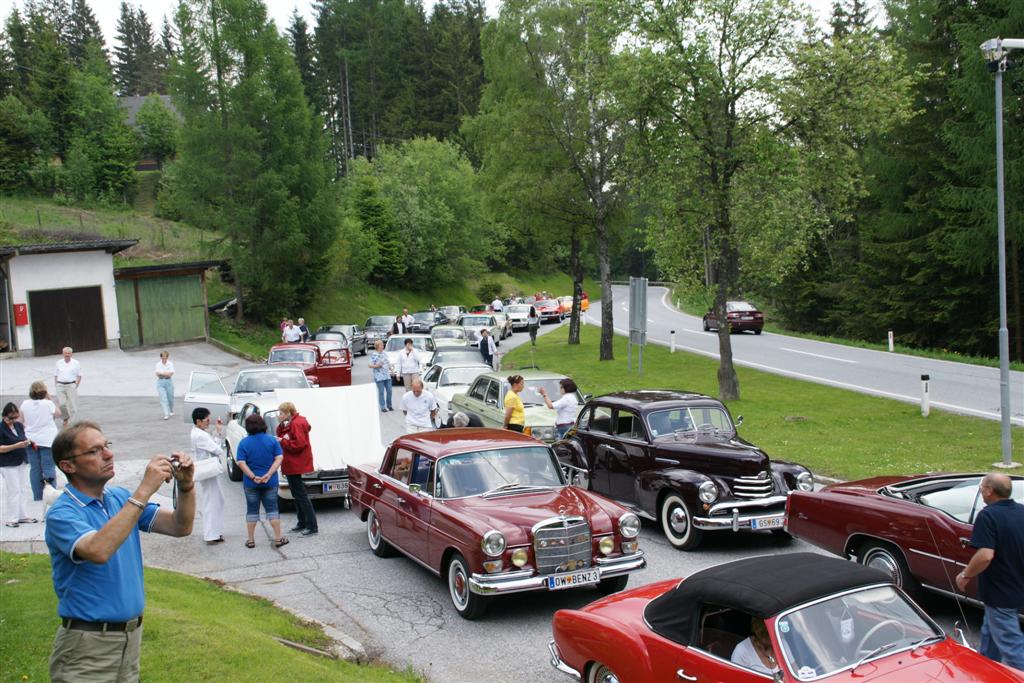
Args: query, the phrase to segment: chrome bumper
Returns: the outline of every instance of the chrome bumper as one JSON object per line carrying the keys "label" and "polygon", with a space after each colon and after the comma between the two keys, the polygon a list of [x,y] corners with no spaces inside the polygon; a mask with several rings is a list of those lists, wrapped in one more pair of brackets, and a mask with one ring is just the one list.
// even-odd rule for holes
{"label": "chrome bumper", "polygon": [[[303,483],[306,489],[308,497],[312,499],[348,497],[350,492],[349,479],[346,477],[339,479],[303,479]],[[279,475],[279,486],[278,493],[279,497],[289,500],[293,500],[294,496],[291,492],[289,484],[283,475]],[[327,483],[339,483],[343,484],[342,489],[337,491],[325,492],[322,486]]]}
{"label": "chrome bumper", "polygon": [[[497,595],[546,589],[548,575],[536,574],[533,569],[529,569],[496,574],[472,574],[469,580],[470,591],[482,595]],[[645,568],[646,564],[643,551],[639,550],[635,553],[615,558],[598,558],[595,562],[600,579],[610,578]]]}
{"label": "chrome bumper", "polygon": [[551,640],[548,644],[548,648],[551,656],[550,663],[555,669],[572,677],[577,680],[581,680],[581,674],[563,661],[562,660],[555,641]]}
{"label": "chrome bumper", "polygon": [[751,529],[753,519],[763,520],[774,519],[785,520],[785,508],[786,496],[773,496],[767,498],[724,502],[713,505],[708,512],[707,516],[694,516],[693,523],[696,528],[704,530],[728,530],[737,531],[741,529]]}

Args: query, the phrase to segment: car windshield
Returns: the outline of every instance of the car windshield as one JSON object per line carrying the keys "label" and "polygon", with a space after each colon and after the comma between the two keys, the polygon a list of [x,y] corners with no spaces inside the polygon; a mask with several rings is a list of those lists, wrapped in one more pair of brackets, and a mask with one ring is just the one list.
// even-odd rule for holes
{"label": "car windshield", "polygon": [[300,369],[290,370],[241,372],[237,379],[232,393],[250,393],[271,391],[278,388],[306,388],[310,386],[304,373]]}
{"label": "car windshield", "polygon": [[463,348],[443,348],[434,353],[433,364],[443,364],[444,362],[469,361],[478,361],[482,358],[478,349],[470,347]]}
{"label": "car windshield", "polygon": [[544,307],[558,307],[559,305],[557,301],[551,300],[543,300],[536,302],[535,306]]}
{"label": "car windshield", "polygon": [[333,340],[343,342],[347,341],[346,337],[342,332],[326,331],[317,331],[312,337],[312,339],[320,341],[325,340]]}
{"label": "car windshield", "polygon": [[460,312],[460,308],[457,306],[446,306],[439,309],[448,316],[451,317],[457,316]]}
{"label": "car windshield", "polygon": [[859,662],[911,647],[924,640],[944,637],[943,633],[924,617],[904,596],[890,585],[863,589],[810,605],[782,615],[776,621],[775,628],[787,666],[798,680],[811,680],[856,666]]}
{"label": "car windshield", "polygon": [[404,337],[399,335],[397,336],[392,336],[388,341],[385,348],[386,351],[399,351],[404,348],[404,343],[407,338],[411,340],[413,345],[414,349],[421,351],[433,351],[433,341],[428,337]]}
{"label": "car windshield", "polygon": [[420,322],[433,322],[435,316],[434,312],[430,311],[420,311],[412,314],[415,321]]}
{"label": "car windshield", "polygon": [[750,312],[758,310],[751,304],[744,301],[736,301],[734,302],[727,302],[726,309],[727,307],[727,312]]}
{"label": "car windshield", "polygon": [[277,349],[271,351],[268,361],[269,364],[284,363],[290,363],[315,364],[316,356],[315,351],[304,349]]}
{"label": "car windshield", "polygon": [[394,320],[391,316],[370,316],[364,325],[364,327],[389,327],[393,324]]}
{"label": "car windshield", "polygon": [[[917,499],[921,504],[943,511],[958,520],[965,523],[972,523],[979,512],[986,506],[981,497],[979,487],[982,478],[980,477],[955,482],[952,486],[920,495]],[[1024,480],[1013,480],[1011,497],[1018,502],[1024,503]]]}
{"label": "car windshield", "polygon": [[[539,390],[542,386],[552,401],[556,400],[561,396],[559,383],[561,378],[556,377],[548,379],[531,379],[527,378],[524,383],[524,389],[520,393],[520,397],[525,406],[545,405],[544,397],[540,394]],[[577,392],[576,396],[578,404],[582,402],[582,398]],[[507,389],[507,383],[504,383]]]}
{"label": "car windshield", "polygon": [[515,305],[507,308],[506,310],[509,315],[520,314],[525,315],[529,315],[530,306],[526,305]]}
{"label": "car windshield", "polygon": [[464,330],[460,328],[445,328],[439,329],[435,328],[431,334],[434,339],[449,339],[466,340],[466,334]]}
{"label": "car windshield", "polygon": [[440,459],[437,465],[437,479],[435,495],[440,498],[453,498],[477,495],[503,487],[513,489],[519,486],[540,487],[557,487],[565,485],[562,472],[551,449],[540,445],[479,451],[448,456]]}
{"label": "car windshield", "polygon": [[648,424],[653,437],[658,438],[684,436],[691,437],[699,433],[709,433],[713,434],[732,433],[734,429],[727,412],[721,408],[713,406],[691,406],[678,408],[660,410],[651,412],[647,417]]}
{"label": "car windshield", "polygon": [[438,382],[438,386],[465,385],[469,384],[480,374],[489,370],[486,366],[481,365],[480,367],[448,368],[442,372]]}
{"label": "car windshield", "polygon": [[474,316],[466,315],[461,318],[460,323],[463,326],[475,326],[486,327],[490,325],[491,321],[491,315],[478,315]]}

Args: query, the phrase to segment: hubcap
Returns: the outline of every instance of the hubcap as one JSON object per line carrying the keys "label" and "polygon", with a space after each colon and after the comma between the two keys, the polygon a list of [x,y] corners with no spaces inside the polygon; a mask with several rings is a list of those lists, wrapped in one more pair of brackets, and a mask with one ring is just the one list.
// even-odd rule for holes
{"label": "hubcap", "polygon": [[688,521],[685,511],[679,507],[673,507],[669,515],[669,525],[674,532],[681,535],[686,533],[688,526]]}
{"label": "hubcap", "polygon": [[468,589],[464,569],[460,563],[453,563],[450,578],[450,587],[453,600],[460,609],[466,606]]}
{"label": "hubcap", "polygon": [[883,552],[877,552],[870,555],[865,566],[881,570],[891,577],[894,583],[901,586],[901,572],[896,560],[887,553]]}
{"label": "hubcap", "polygon": [[379,541],[380,528],[379,523],[374,513],[370,514],[368,527],[369,533],[368,533],[370,544],[375,547],[376,547]]}
{"label": "hubcap", "polygon": [[619,683],[617,676],[609,670],[602,667],[599,671],[595,679],[599,683]]}

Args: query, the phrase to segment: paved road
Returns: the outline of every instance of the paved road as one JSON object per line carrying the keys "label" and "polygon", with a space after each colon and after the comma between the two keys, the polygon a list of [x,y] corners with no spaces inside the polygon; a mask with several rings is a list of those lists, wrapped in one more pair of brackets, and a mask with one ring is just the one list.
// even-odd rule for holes
{"label": "paved road", "polygon": [[[733,335],[731,339],[735,362],[741,365],[796,378],[918,404],[921,398],[921,374],[929,374],[931,403],[936,408],[997,420],[1000,412],[999,369],[857,348],[765,332],[759,336],[747,333]],[[647,304],[648,341],[664,345],[670,344],[670,331],[675,330],[676,348],[718,358],[718,343],[716,333],[703,331],[701,318],[680,312],[668,302],[668,288],[649,286]],[[1024,425],[1024,372],[1011,372],[1011,418],[1014,424]],[[629,333],[628,286],[614,286],[614,325],[619,333]],[[587,313],[588,322],[600,325],[600,302],[595,302]]]}

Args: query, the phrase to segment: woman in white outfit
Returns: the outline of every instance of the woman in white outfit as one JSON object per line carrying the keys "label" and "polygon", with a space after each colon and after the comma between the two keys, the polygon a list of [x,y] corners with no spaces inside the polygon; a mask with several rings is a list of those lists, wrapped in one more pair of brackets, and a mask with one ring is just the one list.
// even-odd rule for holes
{"label": "woman in white outfit", "polygon": [[[220,476],[214,476],[198,482],[202,510],[204,539],[209,546],[225,541],[222,534],[223,524],[224,497],[220,484]],[[196,462],[209,458],[224,458],[225,454],[221,446],[207,431],[210,425],[210,411],[206,408],[200,407],[193,410],[192,417],[194,425],[190,437],[192,456]],[[220,439],[221,422],[218,418],[217,435]]]}
{"label": "woman in white outfit", "polygon": [[3,523],[9,527],[17,527],[21,524],[37,522],[28,516],[27,503],[29,495],[28,481],[28,455],[27,450],[31,443],[26,437],[23,425],[18,421],[19,415],[18,407],[13,403],[8,403],[4,406],[0,426],[0,476],[3,480],[4,488],[4,496]]}

